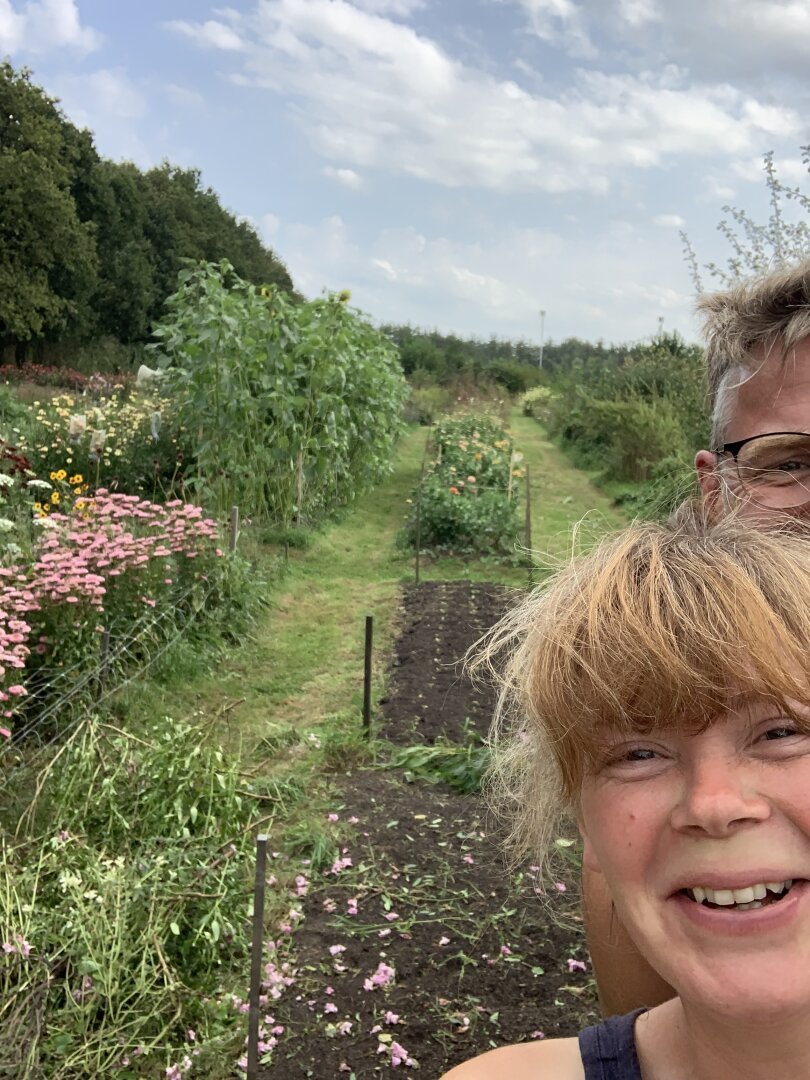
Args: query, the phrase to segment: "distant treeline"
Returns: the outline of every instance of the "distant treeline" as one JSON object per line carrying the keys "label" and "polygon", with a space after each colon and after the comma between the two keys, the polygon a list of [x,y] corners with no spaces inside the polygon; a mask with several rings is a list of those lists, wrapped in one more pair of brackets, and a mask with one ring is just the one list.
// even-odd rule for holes
{"label": "distant treeline", "polygon": [[610,367],[619,365],[627,354],[629,346],[605,346],[602,342],[593,343],[572,337],[558,343],[548,342],[544,345],[541,370],[539,342],[516,341],[494,338],[485,341],[420,329],[405,325],[389,325],[381,328],[399,347],[403,371],[416,384],[434,383],[441,386],[462,373],[488,377],[504,386],[509,392],[518,393],[582,366]]}
{"label": "distant treeline", "polygon": [[131,163],[106,160],[97,153],[91,132],[75,127],[46,93],[32,83],[30,73],[2,63],[0,67],[0,352],[23,359],[31,343],[86,342],[106,336],[128,346],[146,341],[167,297],[177,288],[177,273],[185,259],[216,261],[227,258],[241,278],[259,284],[276,284],[287,291],[294,289],[288,272],[275,254],[264,246],[254,228],[225,210],[213,189],[202,187],[199,170],[179,168],[168,163],[144,172]]}

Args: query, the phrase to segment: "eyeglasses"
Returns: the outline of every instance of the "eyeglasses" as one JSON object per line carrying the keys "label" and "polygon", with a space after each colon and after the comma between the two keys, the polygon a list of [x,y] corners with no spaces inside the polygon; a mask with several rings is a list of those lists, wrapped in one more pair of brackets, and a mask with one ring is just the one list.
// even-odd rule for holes
{"label": "eyeglasses", "polygon": [[756,505],[771,509],[790,509],[810,502],[810,434],[798,432],[775,432],[752,437],[725,444],[714,452],[727,455],[734,461],[737,486]]}

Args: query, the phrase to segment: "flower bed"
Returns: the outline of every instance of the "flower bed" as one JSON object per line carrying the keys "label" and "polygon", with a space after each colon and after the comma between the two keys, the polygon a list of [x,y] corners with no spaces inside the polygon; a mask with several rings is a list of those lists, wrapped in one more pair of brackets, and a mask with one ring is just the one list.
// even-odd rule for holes
{"label": "flower bed", "polygon": [[94,372],[90,375],[86,375],[72,368],[26,363],[20,366],[9,364],[0,365],[0,381],[14,385],[26,383],[42,386],[61,388],[79,392],[87,390],[109,393],[116,387],[121,388],[132,385],[135,379],[131,374]]}
{"label": "flower bed", "polygon": [[[129,640],[144,630],[144,613],[154,611],[164,635],[179,624],[217,588],[222,549],[218,545],[219,526],[198,507],[174,500],[164,505],[102,489],[93,498],[77,498],[68,514],[56,510],[41,519],[30,565],[18,564],[0,568],[0,694],[6,722],[0,732],[9,739],[12,716],[26,709],[23,699],[35,688],[40,710],[54,677],[67,669],[73,673],[68,683],[75,683],[99,663],[100,635],[111,630],[113,648],[117,639]],[[58,687],[61,695],[67,690],[63,676]]]}
{"label": "flower bed", "polygon": [[523,456],[514,453],[511,438],[494,419],[473,414],[460,417],[444,417],[437,424],[432,438],[433,457],[419,487],[412,493],[410,514],[401,539],[405,545],[413,548],[416,543],[418,505],[420,544],[423,548],[461,553],[506,555],[514,549],[517,526],[511,479],[522,477],[523,470],[514,466]]}

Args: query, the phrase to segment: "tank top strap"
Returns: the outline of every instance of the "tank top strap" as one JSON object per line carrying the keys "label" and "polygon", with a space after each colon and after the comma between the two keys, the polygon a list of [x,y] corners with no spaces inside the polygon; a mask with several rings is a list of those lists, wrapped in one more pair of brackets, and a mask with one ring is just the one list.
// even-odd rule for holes
{"label": "tank top strap", "polygon": [[622,1016],[609,1018],[601,1024],[585,1028],[579,1033],[579,1046],[586,1080],[642,1080],[640,1066],[635,1046],[634,1029],[636,1018],[646,1009],[639,1009]]}

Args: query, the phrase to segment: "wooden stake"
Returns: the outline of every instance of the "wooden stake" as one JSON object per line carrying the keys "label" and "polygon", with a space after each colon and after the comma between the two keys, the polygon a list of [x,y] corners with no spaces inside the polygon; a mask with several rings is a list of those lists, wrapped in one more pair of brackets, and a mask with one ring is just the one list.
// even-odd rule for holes
{"label": "wooden stake", "polygon": [[266,874],[267,835],[261,833],[257,838],[256,864],[253,911],[251,969],[249,999],[248,1041],[247,1052],[247,1080],[257,1080],[259,1062],[258,1047],[259,1037],[261,978],[262,971]]}
{"label": "wooden stake", "polygon": [[239,528],[239,510],[238,506],[232,506],[230,514],[229,549],[232,553],[236,551]]}
{"label": "wooden stake", "polygon": [[421,509],[422,485],[424,474],[424,460],[423,462],[417,489],[416,524],[415,549],[415,582],[418,586],[420,582],[420,559],[421,537]]}
{"label": "wooden stake", "polygon": [[527,463],[525,478],[526,502],[525,536],[525,540],[528,556],[528,585],[530,589],[533,587],[533,566],[532,543],[531,499],[530,474],[529,467]]}
{"label": "wooden stake", "polygon": [[372,669],[373,625],[373,616],[368,615],[365,621],[365,649],[364,682],[363,726],[366,739],[371,740],[371,691]]}

